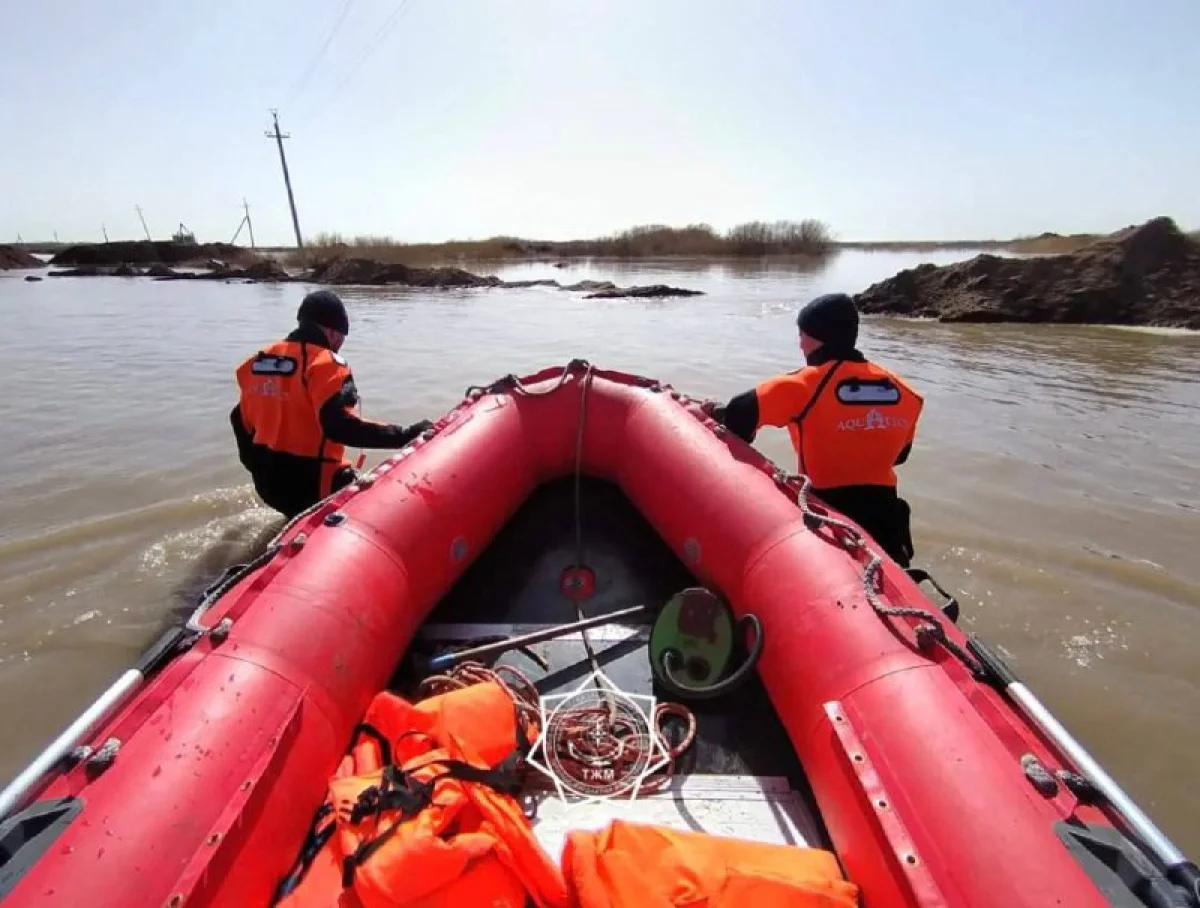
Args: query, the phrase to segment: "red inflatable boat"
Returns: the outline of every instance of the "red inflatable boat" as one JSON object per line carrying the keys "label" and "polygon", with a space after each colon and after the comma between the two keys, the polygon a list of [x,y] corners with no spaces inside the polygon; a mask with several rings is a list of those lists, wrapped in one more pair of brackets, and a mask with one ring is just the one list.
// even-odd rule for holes
{"label": "red inflatable boat", "polygon": [[[599,676],[632,699],[655,697],[691,730],[661,745],[672,759],[638,764],[645,791],[623,789],[610,771],[592,773],[596,796],[567,808],[579,789],[534,765],[524,767],[539,800],[533,831],[554,861],[570,829],[623,820],[831,853],[864,906],[1011,908],[1197,905],[1197,871],[982,642],[956,628],[957,605],[924,597],[921,572],[905,573],[848,522],[807,495],[805,479],[790,476],[709,419],[695,401],[659,382],[576,363],[474,389],[423,438],[289,524],[258,559],[232,571],[210,591],[187,626],[172,629],[0,795],[0,901],[8,906],[244,906],[273,904],[298,863],[310,862],[314,818],[372,700],[465,660],[522,669],[547,704]],[[591,631],[554,629],[584,617]]]}

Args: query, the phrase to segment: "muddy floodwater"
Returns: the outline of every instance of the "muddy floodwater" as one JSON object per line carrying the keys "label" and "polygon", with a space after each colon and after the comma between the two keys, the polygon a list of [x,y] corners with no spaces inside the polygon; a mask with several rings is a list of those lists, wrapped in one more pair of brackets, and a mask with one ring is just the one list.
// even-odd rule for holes
{"label": "muddy floodwater", "polygon": [[[1001,646],[1030,685],[1192,859],[1200,853],[1200,477],[1200,336],[1169,332],[1039,326],[944,325],[881,319],[865,322],[862,349],[911,380],[926,396],[927,410],[900,488],[913,506],[918,563],[961,594],[964,624]],[[236,395],[232,371],[243,356],[288,331],[305,286],[154,282],[134,279],[52,279],[29,284],[10,271],[0,275],[0,346],[6,377],[0,409],[0,780],[7,781],[227,565],[245,556],[280,524],[258,504],[238,463],[226,415]],[[796,305],[818,291],[856,290],[921,261],[946,262],[969,256],[845,252],[820,272],[742,264],[523,266],[488,269],[502,277],[673,284],[707,291],[691,300],[592,300],[549,288],[430,292],[390,288],[346,289],[354,327],[345,349],[370,417],[405,422],[435,416],[458,403],[466,386],[583,356],[600,366],[643,372],[695,395],[728,397],[767,375],[798,365],[793,320]],[[795,468],[785,433],[767,429],[757,446],[780,463]]]}

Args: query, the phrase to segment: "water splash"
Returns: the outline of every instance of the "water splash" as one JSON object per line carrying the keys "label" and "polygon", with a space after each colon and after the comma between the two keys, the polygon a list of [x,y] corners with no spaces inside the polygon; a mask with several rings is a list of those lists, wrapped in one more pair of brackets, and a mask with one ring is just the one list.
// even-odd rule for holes
{"label": "water splash", "polygon": [[1083,633],[1071,635],[1062,641],[1064,652],[1077,665],[1084,668],[1090,667],[1095,661],[1102,660],[1114,652],[1128,650],[1129,646],[1125,636],[1111,623]]}

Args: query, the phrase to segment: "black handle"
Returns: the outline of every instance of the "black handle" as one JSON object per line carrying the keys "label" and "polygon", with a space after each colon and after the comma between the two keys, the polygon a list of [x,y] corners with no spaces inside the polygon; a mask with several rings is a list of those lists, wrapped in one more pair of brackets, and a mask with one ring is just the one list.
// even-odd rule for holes
{"label": "black handle", "polygon": [[1012,684],[1019,683],[1019,679],[1013,671],[996,651],[974,634],[969,634],[968,639],[968,647],[980,662],[986,673],[987,680],[1003,690]]}
{"label": "black handle", "polygon": [[1167,879],[1185,891],[1189,906],[1196,906],[1200,908],[1200,870],[1194,862],[1188,861],[1171,867],[1167,872]]}
{"label": "black handle", "polygon": [[905,569],[910,578],[914,580],[918,585],[923,582],[928,582],[946,601],[941,605],[941,610],[951,622],[957,624],[960,613],[960,607],[956,598],[941,586],[931,574],[925,569],[909,567]]}

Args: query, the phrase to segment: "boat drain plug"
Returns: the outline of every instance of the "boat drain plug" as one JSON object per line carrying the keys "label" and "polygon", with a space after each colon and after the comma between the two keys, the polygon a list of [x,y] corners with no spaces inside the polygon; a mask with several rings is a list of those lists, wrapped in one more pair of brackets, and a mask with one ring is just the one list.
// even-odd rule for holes
{"label": "boat drain plug", "polygon": [[596,579],[594,571],[585,565],[571,565],[564,570],[560,578],[560,588],[566,598],[574,602],[581,602],[588,599],[595,593],[596,585]]}

